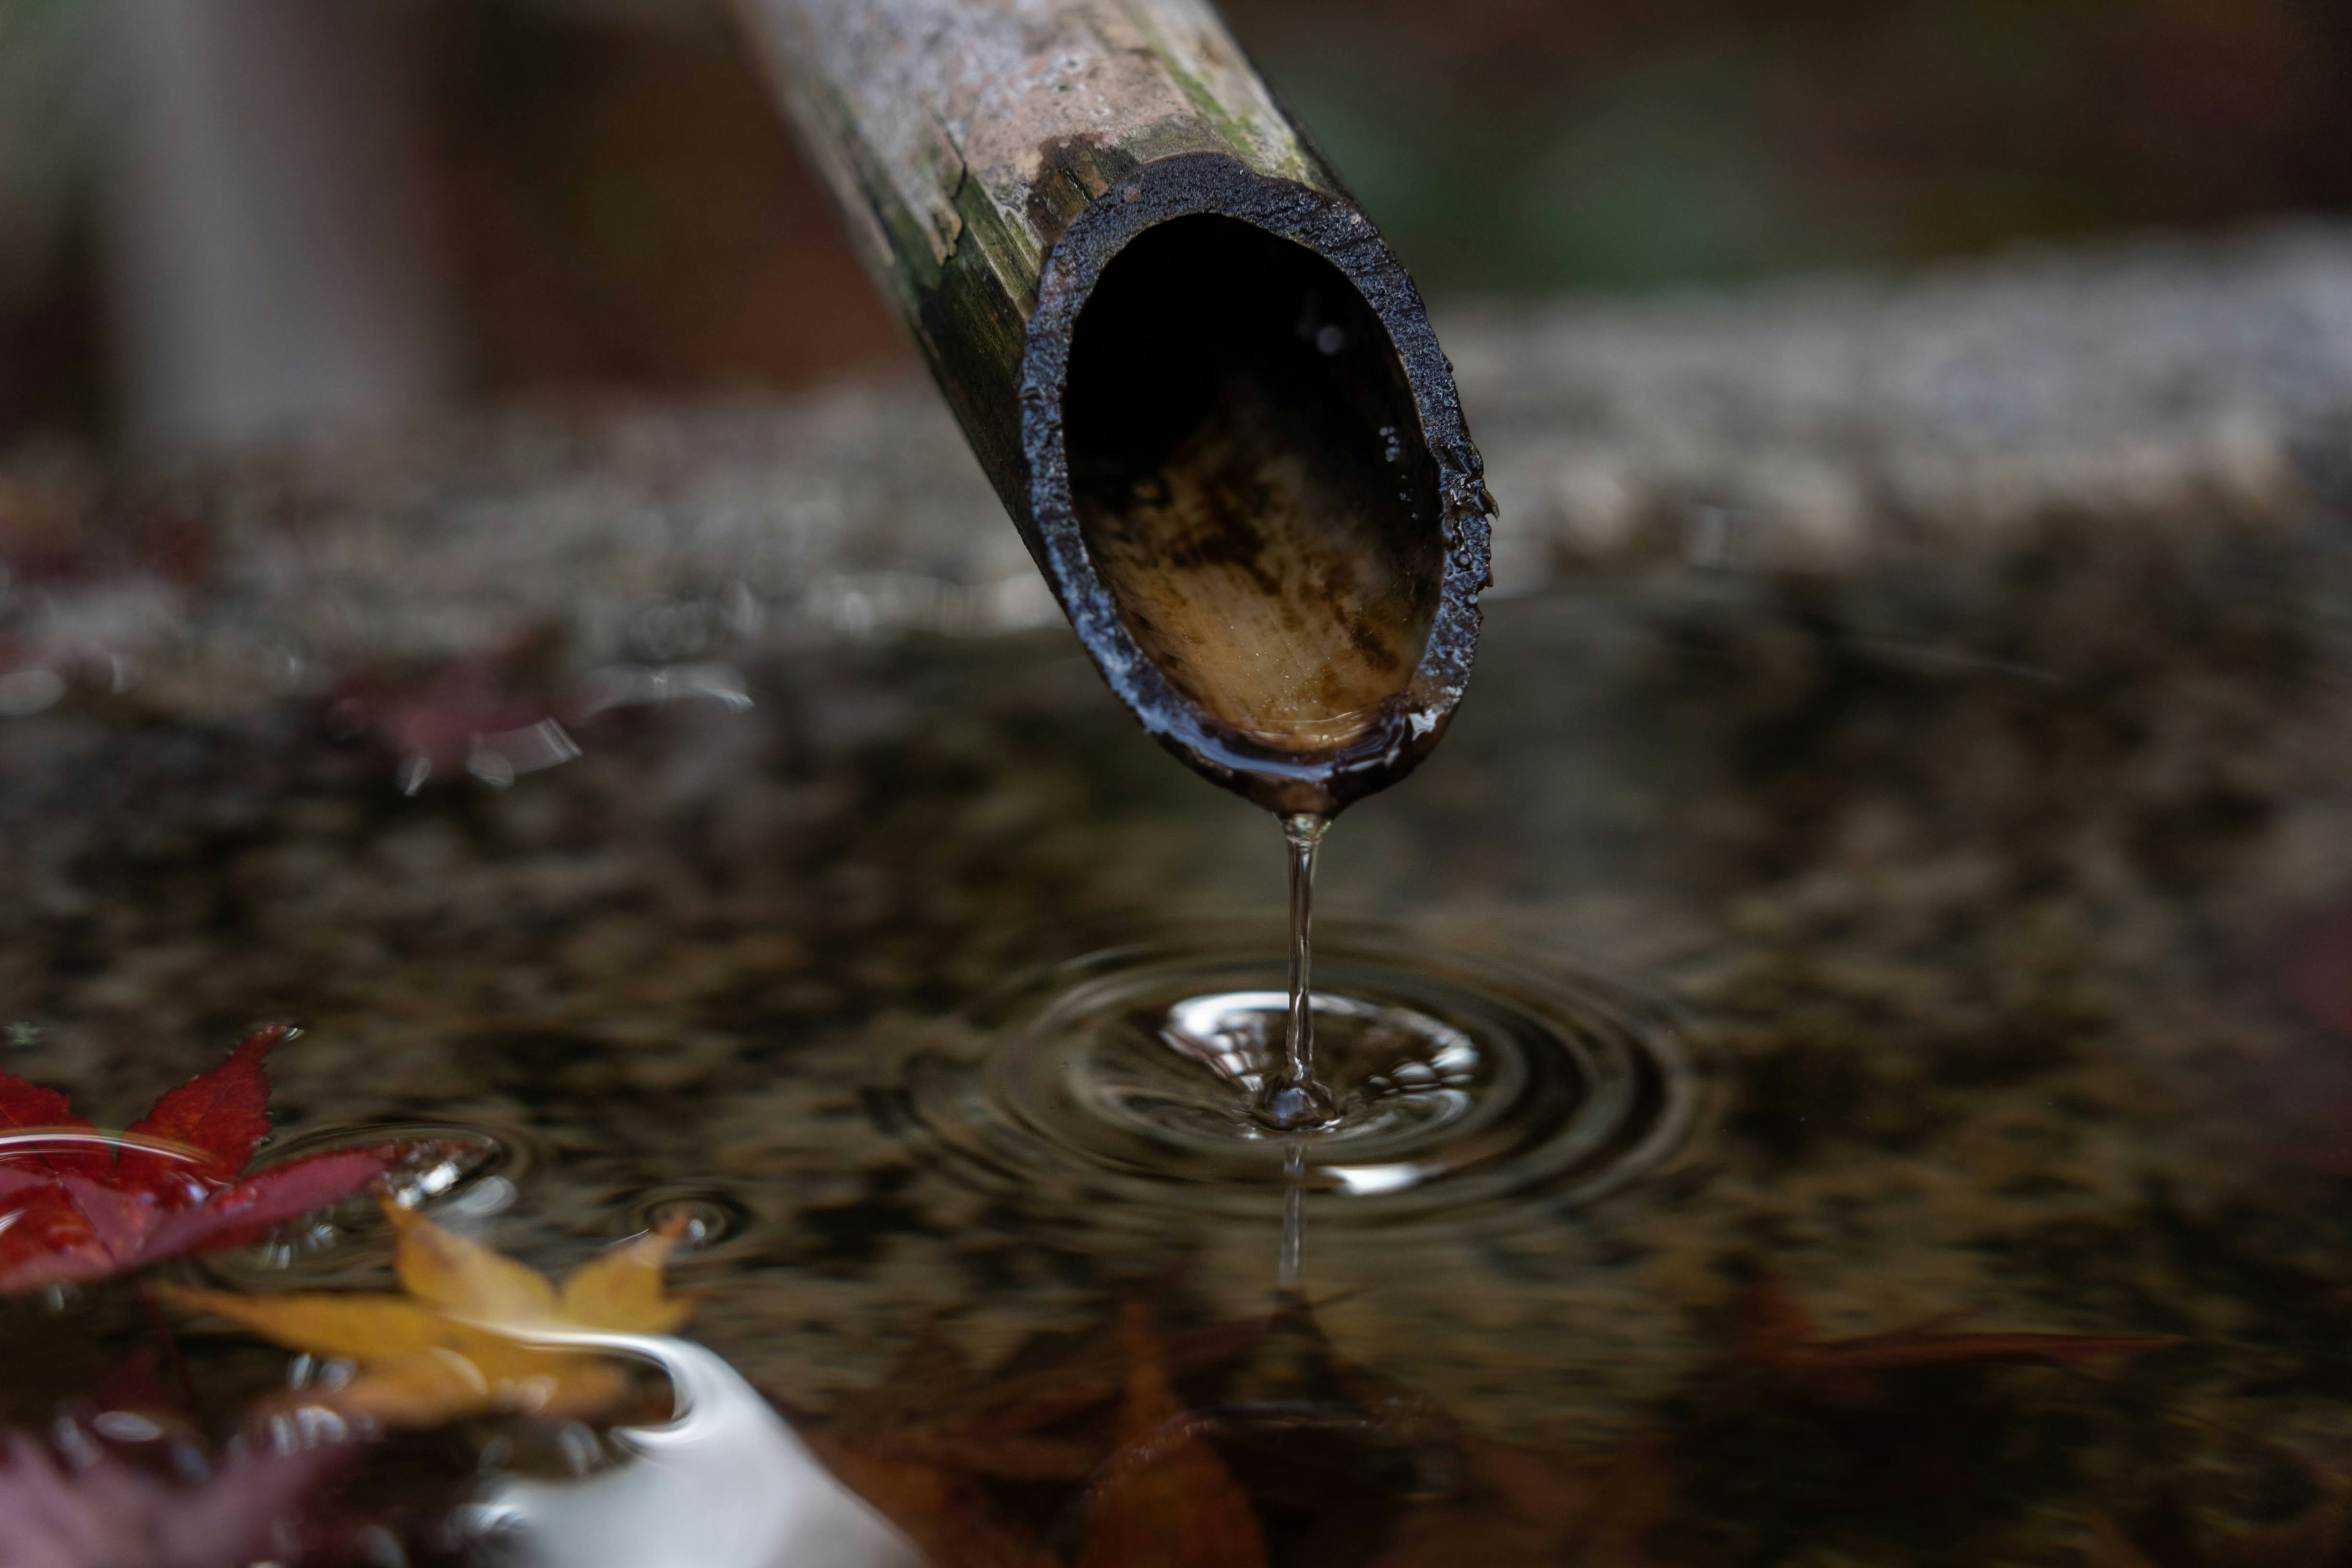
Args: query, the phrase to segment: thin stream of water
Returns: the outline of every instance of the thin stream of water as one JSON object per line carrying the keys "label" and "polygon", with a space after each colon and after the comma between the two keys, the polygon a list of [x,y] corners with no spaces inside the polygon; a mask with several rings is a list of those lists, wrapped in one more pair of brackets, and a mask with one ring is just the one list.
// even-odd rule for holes
{"label": "thin stream of water", "polygon": [[1289,960],[1287,1016],[1284,1060],[1280,1073],[1271,1076],[1257,1098],[1254,1112],[1267,1125],[1283,1131],[1301,1131],[1330,1124],[1338,1116],[1337,1105],[1328,1089],[1316,1079],[1314,1071],[1314,1019],[1312,1003],[1312,903],[1318,850],[1331,819],[1313,814],[1295,814],[1281,818],[1288,853]]}
{"label": "thin stream of water", "polygon": [[1285,1154],[1285,1194],[1276,1287],[1285,1293],[1297,1291],[1301,1279],[1303,1248],[1304,1135],[1293,1135],[1288,1141]]}
{"label": "thin stream of water", "polygon": [[1281,819],[1288,855],[1288,994],[1284,1060],[1280,1073],[1270,1078],[1256,1110],[1262,1120],[1289,1131],[1285,1151],[1285,1196],[1276,1284],[1285,1293],[1297,1289],[1302,1268],[1305,1140],[1317,1129],[1336,1121],[1338,1110],[1332,1094],[1315,1078],[1312,979],[1312,895],[1318,853],[1330,818],[1311,814],[1295,814]]}
{"label": "thin stream of water", "polygon": [[1313,1076],[1314,1019],[1311,1000],[1313,885],[1320,840],[1328,826],[1328,818],[1298,814],[1284,819],[1283,827],[1288,850],[1289,990],[1285,1071],[1280,1086],[1312,1092],[1317,1087]]}

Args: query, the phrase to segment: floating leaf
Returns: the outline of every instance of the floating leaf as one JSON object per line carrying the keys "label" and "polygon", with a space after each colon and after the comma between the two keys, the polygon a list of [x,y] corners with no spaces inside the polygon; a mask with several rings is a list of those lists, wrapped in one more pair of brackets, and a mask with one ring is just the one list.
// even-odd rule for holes
{"label": "floating leaf", "polygon": [[625,1331],[660,1334],[672,1331],[692,1314],[692,1301],[669,1296],[664,1289],[664,1268],[688,1223],[683,1215],[667,1227],[646,1233],[572,1270],[562,1285],[559,1317],[576,1325]]}
{"label": "floating leaf", "polygon": [[572,1273],[561,1293],[530,1268],[389,1203],[385,1206],[396,1232],[395,1271],[407,1294],[317,1293],[258,1296],[159,1286],[163,1300],[187,1310],[210,1312],[291,1349],[357,1363],[357,1373],[340,1389],[307,1391],[305,1399],[389,1426],[425,1426],[486,1410],[516,1409],[557,1417],[589,1415],[616,1403],[628,1389],[620,1369],[596,1355],[527,1343],[535,1331],[582,1330],[657,1334],[676,1329],[692,1308],[662,1289],[662,1271],[684,1228],[681,1222],[613,1249]]}
{"label": "floating leaf", "polygon": [[260,1029],[242,1039],[224,1064],[166,1092],[130,1131],[196,1148],[232,1170],[244,1166],[270,1128],[267,1110],[268,1086],[264,1061],[269,1050],[291,1032],[278,1026]]}
{"label": "floating leaf", "polygon": [[238,1174],[268,1131],[266,1056],[292,1031],[275,1026],[247,1036],[223,1065],[166,1093],[146,1116],[118,1135],[100,1131],[73,1111],[64,1095],[0,1074],[0,1294],[94,1279],[170,1258],[248,1245],[279,1224],[347,1198],[383,1173],[393,1154],[390,1150],[344,1151],[289,1162],[239,1181]]}

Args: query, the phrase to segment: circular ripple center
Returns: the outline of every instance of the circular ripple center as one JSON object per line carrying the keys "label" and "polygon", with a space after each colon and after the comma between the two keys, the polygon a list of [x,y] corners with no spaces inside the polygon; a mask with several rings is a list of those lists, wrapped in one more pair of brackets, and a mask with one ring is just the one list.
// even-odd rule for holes
{"label": "circular ripple center", "polygon": [[1057,970],[1022,995],[1010,1024],[977,1060],[923,1058],[913,1066],[908,1092],[918,1122],[963,1167],[1038,1197],[1112,1195],[1129,1203],[1230,1212],[1273,1210],[1294,1180],[1318,1205],[1371,1216],[1453,1208],[1539,1192],[1590,1196],[1652,1163],[1676,1142],[1690,1119],[1696,1082],[1678,1037],[1656,1013],[1587,978],[1521,971],[1375,938],[1347,936],[1318,942],[1315,1073],[1336,1100],[1336,1119],[1309,1134],[1271,1129],[1250,1108],[1282,1054],[1286,1003],[1279,935],[1271,937],[1120,949]]}

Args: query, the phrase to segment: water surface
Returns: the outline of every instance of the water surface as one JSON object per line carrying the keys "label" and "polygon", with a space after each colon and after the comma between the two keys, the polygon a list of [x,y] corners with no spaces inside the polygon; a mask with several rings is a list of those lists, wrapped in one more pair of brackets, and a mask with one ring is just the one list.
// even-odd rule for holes
{"label": "water surface", "polygon": [[[583,754],[496,788],[445,773],[405,796],[382,744],[338,737],[314,702],[224,700],[205,713],[89,692],[0,729],[0,1063],[118,1125],[266,1017],[306,1026],[275,1062],[280,1148],[423,1127],[485,1150],[427,1212],[551,1274],[678,1211],[700,1237],[674,1272],[704,1296],[687,1331],[811,1439],[916,1422],[971,1390],[908,1368],[958,1359],[979,1382],[1054,1364],[1053,1345],[1117,1346],[1121,1306],[1148,1300],[1168,1339],[1293,1315],[1176,1373],[1280,1563],[2285,1563],[2333,1528],[2352,1416],[2352,790],[2342,564],[2325,542],[2151,543],[2061,530],[2005,555],[1801,583],[1688,572],[1495,605],[1477,679],[1446,745],[1404,786],[1350,809],[1325,844],[1321,910],[1421,949],[1598,986],[1685,1048],[1696,1078],[1688,1123],[1629,1179],[1371,1213],[1336,1188],[1308,1194],[1297,1299],[1276,1293],[1280,1205],[1120,1201],[1080,1171],[1006,1184],[942,1152],[918,1103],[923,1072],[983,1057],[1042,973],[1111,946],[1278,912],[1283,864],[1265,815],[1177,769],[1118,710],[1066,635],[737,653],[751,709],[697,701],[613,710],[572,730]],[[0,1422],[31,1434],[90,1409],[155,1331],[123,1288],[0,1304]],[[480,1423],[370,1449],[391,1535],[416,1561],[467,1549],[425,1516],[551,1459]],[[361,1210],[319,1235],[172,1269],[238,1290],[390,1287],[382,1226]],[[256,1341],[186,1332],[213,1443],[291,1358]],[[1085,1468],[1055,1484],[975,1481],[986,1509],[1051,1554],[1081,1551]],[[2112,1352],[1968,1335],[2025,1332],[2149,1342]]]}

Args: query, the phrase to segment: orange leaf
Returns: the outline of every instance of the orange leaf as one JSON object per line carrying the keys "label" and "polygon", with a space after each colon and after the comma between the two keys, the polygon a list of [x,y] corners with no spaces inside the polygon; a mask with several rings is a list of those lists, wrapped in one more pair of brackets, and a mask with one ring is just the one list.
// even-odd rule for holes
{"label": "orange leaf", "polygon": [[534,1345],[527,1338],[533,1329],[583,1329],[646,1332],[675,1328],[691,1308],[662,1293],[659,1270],[676,1239],[675,1232],[626,1243],[574,1271],[561,1294],[535,1271],[406,1209],[385,1205],[396,1233],[395,1269],[408,1295],[332,1293],[247,1296],[162,1286],[158,1293],[174,1306],[215,1314],[289,1348],[358,1363],[358,1374],[339,1389],[306,1391],[303,1398],[395,1426],[426,1426],[490,1409],[518,1409],[551,1416],[586,1415],[608,1406],[627,1392],[627,1380],[614,1365],[590,1352]]}
{"label": "orange leaf", "polygon": [[448,1317],[485,1328],[516,1330],[545,1326],[559,1320],[558,1296],[548,1281],[528,1267],[438,1226],[412,1210],[387,1202],[383,1208],[395,1231],[395,1270],[401,1284],[412,1298]]}
{"label": "orange leaf", "polygon": [[561,1312],[569,1322],[583,1327],[632,1333],[668,1333],[691,1315],[693,1302],[668,1296],[664,1289],[664,1268],[687,1226],[682,1215],[668,1225],[607,1251],[572,1271],[565,1279],[561,1297]]}

